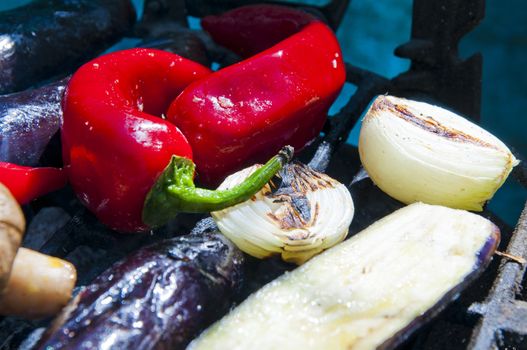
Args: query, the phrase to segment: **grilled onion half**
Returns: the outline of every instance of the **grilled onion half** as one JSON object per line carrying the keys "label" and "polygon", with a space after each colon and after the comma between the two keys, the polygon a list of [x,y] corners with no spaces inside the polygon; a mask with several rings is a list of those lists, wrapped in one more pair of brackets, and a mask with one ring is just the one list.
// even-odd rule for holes
{"label": "grilled onion half", "polygon": [[362,164],[376,185],[385,192],[396,199],[407,204],[420,201],[431,204],[438,204],[460,209],[481,211],[484,205],[494,194],[503,183],[512,169],[518,162],[506,145],[497,138],[477,125],[450,111],[427,103],[389,96],[377,96],[363,120],[359,140],[359,152]]}
{"label": "grilled onion half", "polygon": [[[248,201],[212,214],[221,232],[231,240],[243,251],[257,258],[265,258],[279,253],[284,261],[301,264],[313,256],[343,240],[346,236],[354,213],[354,205],[348,189],[342,184],[325,174],[316,171],[301,163],[295,162],[285,166],[274,179]],[[240,183],[261,165],[255,165],[231,175],[220,185],[219,189],[228,189]]]}

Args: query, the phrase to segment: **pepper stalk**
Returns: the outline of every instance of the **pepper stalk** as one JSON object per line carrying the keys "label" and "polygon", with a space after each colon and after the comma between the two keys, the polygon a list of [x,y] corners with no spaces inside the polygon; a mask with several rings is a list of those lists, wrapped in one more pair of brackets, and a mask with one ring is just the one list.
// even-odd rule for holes
{"label": "pepper stalk", "polygon": [[236,186],[226,190],[212,190],[196,187],[193,180],[196,165],[189,159],[184,157],[172,156],[170,163],[160,176],[146,197],[142,215],[143,222],[151,227],[158,227],[173,219],[179,212],[196,213],[218,211],[245,201],[257,192],[287,163],[293,158],[294,148],[290,146],[285,146],[279,152],[264,165]]}

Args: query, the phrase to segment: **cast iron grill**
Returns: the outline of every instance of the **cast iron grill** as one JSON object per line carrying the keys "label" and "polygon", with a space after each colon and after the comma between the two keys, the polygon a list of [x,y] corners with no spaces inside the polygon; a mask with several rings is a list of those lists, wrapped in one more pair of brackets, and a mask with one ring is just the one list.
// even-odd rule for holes
{"label": "cast iron grill", "polygon": [[[394,54],[412,60],[409,70],[392,79],[385,78],[375,73],[346,63],[347,81],[358,88],[340,111],[329,119],[322,136],[307,149],[302,156],[313,168],[337,172],[334,165],[355,167],[350,173],[359,170],[357,150],[344,143],[350,132],[370,102],[376,95],[388,93],[400,96],[426,99],[455,110],[477,121],[480,111],[482,56],[476,54],[463,61],[458,55],[457,48],[461,38],[475,27],[484,17],[485,0],[414,0],[411,39],[396,49]],[[514,231],[491,213],[485,212],[502,229],[502,242],[499,248],[508,255],[500,260],[496,257],[485,273],[435,320],[404,345],[404,349],[487,349],[494,348],[527,349],[527,297],[520,292],[527,259],[527,203]],[[72,217],[66,222],[56,220],[48,223],[53,229],[48,232],[46,242],[40,245],[40,251],[74,261],[78,269],[79,285],[86,284],[117,260],[141,246],[169,236],[171,232],[201,232],[210,228],[212,221],[197,215],[186,215],[154,235],[121,236],[105,228],[76,202],[70,202],[71,194],[66,190],[62,196],[41,200],[36,207],[58,205],[67,208]],[[186,25],[186,15],[201,17],[258,1],[218,0],[175,1],[159,0],[145,0],[145,20],[153,21],[167,14],[177,13],[179,17],[171,19]],[[46,322],[34,322],[5,318],[0,321],[0,349],[16,348],[24,339],[39,336],[32,330],[45,326]],[[319,14],[336,30],[339,26],[349,4],[349,0],[332,0],[321,6],[309,6],[299,1],[268,1],[269,3],[301,7]],[[527,170],[522,164],[513,171],[513,178],[527,188]],[[220,65],[228,64],[231,57],[227,55],[216,59]],[[351,180],[336,176],[341,180]]]}

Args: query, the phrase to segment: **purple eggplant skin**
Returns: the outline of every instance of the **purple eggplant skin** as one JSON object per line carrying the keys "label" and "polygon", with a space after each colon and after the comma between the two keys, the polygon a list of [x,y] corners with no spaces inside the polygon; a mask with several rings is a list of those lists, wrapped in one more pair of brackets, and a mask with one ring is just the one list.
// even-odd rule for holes
{"label": "purple eggplant skin", "polygon": [[499,228],[495,226],[495,230],[491,234],[478,254],[472,272],[460,283],[450,290],[433,306],[424,313],[416,318],[409,324],[379,346],[376,350],[387,350],[396,348],[408,339],[420,328],[431,321],[439,314],[454,300],[458,298],[462,291],[466,289],[470,285],[482,274],[490,263],[495,252],[499,244],[501,236]]}
{"label": "purple eggplant skin", "polygon": [[230,300],[241,284],[242,275],[243,255],[230,241],[217,232],[193,234],[162,241],[138,251],[114,265],[81,291],[57,318],[35,347],[41,349],[183,349],[202,330],[225,313],[231,305]]}
{"label": "purple eggplant skin", "polygon": [[36,0],[26,5],[10,10],[0,12],[0,95],[20,91],[59,74],[64,76],[114,43],[130,30],[135,21],[135,10],[130,0]]}
{"label": "purple eggplant skin", "polygon": [[61,100],[69,77],[56,82],[31,90],[0,96],[0,161],[29,166],[36,166],[46,146],[62,124]]}

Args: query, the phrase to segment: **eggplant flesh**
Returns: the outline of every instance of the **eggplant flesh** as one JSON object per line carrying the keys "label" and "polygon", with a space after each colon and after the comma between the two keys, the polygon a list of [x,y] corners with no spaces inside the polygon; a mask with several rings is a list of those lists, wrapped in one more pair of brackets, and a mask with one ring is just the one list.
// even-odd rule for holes
{"label": "eggplant flesh", "polygon": [[42,349],[183,349],[196,334],[227,311],[233,294],[239,286],[242,275],[243,254],[221,234],[208,232],[200,235],[189,235],[163,241],[142,249],[113,266],[82,290],[57,318],[34,348]]}
{"label": "eggplant flesh", "polygon": [[135,11],[130,0],[36,0],[27,5],[10,10],[0,12],[0,95],[23,90],[41,81],[52,77],[57,74],[66,74],[108,47],[130,30],[135,20]]}
{"label": "eggplant flesh", "polygon": [[9,162],[21,165],[33,166],[37,164],[46,146],[57,132],[62,124],[62,112],[60,103],[69,77],[36,89],[0,96],[0,161]]}
{"label": "eggplant flesh", "polygon": [[189,349],[361,349],[394,348],[427,320],[444,308],[489,262],[499,240],[499,230],[494,224],[480,216],[464,211],[417,203],[401,209],[382,219],[348,240],[328,250],[297,269],[268,284],[215,324],[189,345]]}

